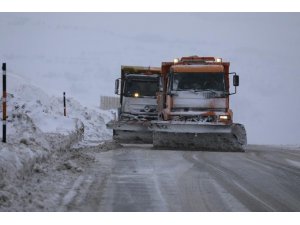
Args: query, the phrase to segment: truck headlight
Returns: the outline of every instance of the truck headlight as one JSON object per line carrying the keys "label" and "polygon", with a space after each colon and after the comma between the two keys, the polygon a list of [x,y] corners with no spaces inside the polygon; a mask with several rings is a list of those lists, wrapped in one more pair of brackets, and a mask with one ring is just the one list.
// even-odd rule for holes
{"label": "truck headlight", "polygon": [[176,58],[173,60],[174,64],[175,64],[179,62],[179,58]]}
{"label": "truck headlight", "polygon": [[221,120],[229,120],[230,118],[230,116],[226,115],[220,115],[219,118]]}
{"label": "truck headlight", "polygon": [[135,97],[139,97],[139,93],[137,92],[136,92],[132,95]]}

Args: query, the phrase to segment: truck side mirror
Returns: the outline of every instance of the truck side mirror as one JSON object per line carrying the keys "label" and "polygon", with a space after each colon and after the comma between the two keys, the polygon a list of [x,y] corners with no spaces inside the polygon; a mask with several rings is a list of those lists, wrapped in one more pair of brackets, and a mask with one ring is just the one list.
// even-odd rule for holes
{"label": "truck side mirror", "polygon": [[116,79],[115,82],[115,94],[119,95],[119,79]]}
{"label": "truck side mirror", "polygon": [[236,86],[234,87],[239,86],[239,75],[236,75],[236,73],[233,77],[233,86]]}

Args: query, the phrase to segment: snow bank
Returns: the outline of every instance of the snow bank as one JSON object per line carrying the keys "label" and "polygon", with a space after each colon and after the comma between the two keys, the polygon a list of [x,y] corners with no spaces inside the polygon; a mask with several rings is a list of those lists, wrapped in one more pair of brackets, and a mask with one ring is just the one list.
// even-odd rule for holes
{"label": "snow bank", "polygon": [[98,143],[111,138],[111,134],[105,129],[105,120],[109,120],[109,114],[100,111],[96,109],[89,109],[84,107],[72,98],[67,99],[67,117],[63,116],[63,102],[62,98],[52,97],[48,96],[45,92],[40,89],[21,77],[13,74],[9,74],[8,81],[7,115],[8,113],[7,124],[7,143],[0,143],[0,190],[10,180],[14,178],[19,178],[32,171],[35,163],[48,157],[54,151],[70,149],[68,148],[82,140],[82,143],[87,144],[92,141]]}

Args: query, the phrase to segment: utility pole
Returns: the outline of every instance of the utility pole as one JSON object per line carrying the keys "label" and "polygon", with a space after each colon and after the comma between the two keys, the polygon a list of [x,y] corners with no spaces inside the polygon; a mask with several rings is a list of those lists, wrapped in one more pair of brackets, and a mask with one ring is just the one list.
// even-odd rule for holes
{"label": "utility pole", "polygon": [[64,112],[64,116],[66,116],[66,101],[65,92],[63,92],[63,98]]}
{"label": "utility pole", "polygon": [[6,100],[7,96],[6,89],[6,63],[4,63],[2,64],[3,76],[3,92],[2,101],[3,121],[3,137],[2,142],[5,143],[6,143],[6,109],[7,111],[6,106]]}

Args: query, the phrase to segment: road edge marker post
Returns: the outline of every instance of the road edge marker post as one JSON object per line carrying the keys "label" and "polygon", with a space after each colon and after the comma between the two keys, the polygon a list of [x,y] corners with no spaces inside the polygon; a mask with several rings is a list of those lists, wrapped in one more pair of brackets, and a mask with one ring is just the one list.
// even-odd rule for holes
{"label": "road edge marker post", "polygon": [[3,121],[3,133],[2,142],[5,143],[6,143],[6,115],[7,117],[6,109],[7,111],[6,102],[7,98],[6,87],[6,63],[4,63],[2,64],[3,76],[3,92],[2,101]]}
{"label": "road edge marker post", "polygon": [[66,103],[65,92],[63,92],[63,98],[64,112],[64,116],[66,116]]}

